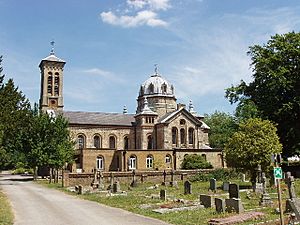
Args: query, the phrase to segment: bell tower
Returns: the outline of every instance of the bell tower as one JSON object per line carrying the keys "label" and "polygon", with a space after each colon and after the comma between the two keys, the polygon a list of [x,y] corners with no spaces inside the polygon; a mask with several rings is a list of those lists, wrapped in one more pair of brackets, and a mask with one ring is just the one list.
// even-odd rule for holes
{"label": "bell tower", "polygon": [[41,60],[39,66],[41,73],[41,83],[40,98],[39,102],[40,108],[44,112],[48,110],[63,111],[63,72],[64,66],[66,62],[63,60],[55,56],[54,51],[54,41],[51,41],[52,48],[49,56]]}

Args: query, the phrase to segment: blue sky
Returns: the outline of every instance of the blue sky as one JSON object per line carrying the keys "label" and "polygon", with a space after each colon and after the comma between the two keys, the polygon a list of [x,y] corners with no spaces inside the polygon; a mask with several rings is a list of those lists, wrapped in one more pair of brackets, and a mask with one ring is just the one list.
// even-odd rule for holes
{"label": "blue sky", "polygon": [[200,114],[211,113],[217,110],[231,113],[234,109],[224,97],[224,89],[238,83],[242,79],[249,82],[251,78],[250,58],[246,53],[250,45],[266,43],[272,34],[294,31],[299,32],[300,24],[300,0],[151,0],[54,0],[48,1],[26,0],[0,0],[0,55],[4,56],[3,67],[7,78],[12,77],[19,87],[32,102],[38,102],[40,90],[40,74],[38,66],[41,59],[49,55],[51,39],[55,39],[55,54],[67,62],[64,73],[64,100],[65,110],[84,111],[121,112],[125,104],[130,114],[136,111],[136,100],[140,86],[154,71],[154,64],[158,64],[160,74],[174,85],[177,102],[188,104],[189,100],[193,101],[195,109]]}

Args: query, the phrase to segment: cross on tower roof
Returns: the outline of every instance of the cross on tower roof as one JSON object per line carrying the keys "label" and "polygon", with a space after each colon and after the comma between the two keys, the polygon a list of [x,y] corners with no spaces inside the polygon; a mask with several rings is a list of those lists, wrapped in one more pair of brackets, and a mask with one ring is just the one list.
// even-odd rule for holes
{"label": "cross on tower roof", "polygon": [[53,39],[50,43],[52,47],[51,50],[50,55],[54,55],[54,48],[55,42]]}

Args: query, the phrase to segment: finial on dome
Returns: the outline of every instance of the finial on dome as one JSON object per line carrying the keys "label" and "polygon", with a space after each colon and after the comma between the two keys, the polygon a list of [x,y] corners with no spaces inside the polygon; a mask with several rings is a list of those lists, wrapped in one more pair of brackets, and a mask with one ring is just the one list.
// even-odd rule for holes
{"label": "finial on dome", "polygon": [[196,111],[194,109],[193,103],[191,99],[189,102],[189,112],[192,114],[196,114]]}
{"label": "finial on dome", "polygon": [[126,104],[125,106],[124,104],[123,110],[123,114],[127,114],[128,111],[127,110]]}
{"label": "finial on dome", "polygon": [[55,42],[53,39],[50,43],[52,47],[51,48],[50,55],[54,55],[54,48]]}
{"label": "finial on dome", "polygon": [[155,70],[154,68],[155,74],[156,75],[158,75],[158,64],[154,64]]}

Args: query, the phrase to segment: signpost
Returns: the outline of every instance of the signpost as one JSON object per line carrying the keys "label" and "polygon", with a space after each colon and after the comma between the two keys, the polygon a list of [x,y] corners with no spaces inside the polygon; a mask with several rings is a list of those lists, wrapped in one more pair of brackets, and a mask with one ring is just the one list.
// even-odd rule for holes
{"label": "signpost", "polygon": [[274,177],[276,181],[278,194],[279,207],[280,211],[280,217],[281,225],[284,225],[283,211],[282,207],[281,192],[280,183],[280,179],[282,179],[283,178],[282,171],[281,167],[274,167]]}

